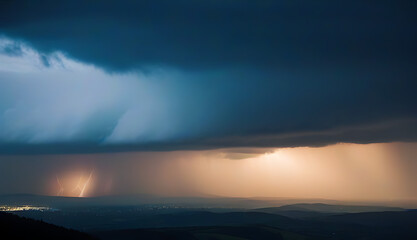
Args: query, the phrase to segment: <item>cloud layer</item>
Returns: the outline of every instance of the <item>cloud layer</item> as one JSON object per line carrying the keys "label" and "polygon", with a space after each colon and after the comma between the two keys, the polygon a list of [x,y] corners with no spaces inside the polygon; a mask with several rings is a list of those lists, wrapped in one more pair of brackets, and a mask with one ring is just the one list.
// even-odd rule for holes
{"label": "cloud layer", "polygon": [[417,33],[415,29],[417,4],[413,1],[404,1],[399,4],[384,0],[377,4],[370,1],[336,3],[329,1],[314,3],[310,1],[264,1],[260,3],[249,1],[214,1],[207,3],[196,1],[150,1],[114,3],[103,1],[99,4],[89,1],[65,3],[53,1],[44,1],[40,3],[6,1],[0,9],[0,84],[0,153],[41,153],[197,149],[232,147],[273,147],[318,146],[341,142],[368,143],[372,142],[413,141],[417,140],[417,99],[416,95]]}
{"label": "cloud layer", "polygon": [[43,52],[50,52],[61,50],[82,61],[92,63],[117,71],[152,65],[165,65],[190,69],[224,68],[233,66],[251,68],[274,69],[278,67],[301,69],[308,67],[352,66],[365,64],[380,67],[384,64],[399,67],[416,62],[416,43],[417,38],[415,27],[417,4],[412,0],[399,3],[392,1],[319,1],[298,0],[294,1],[229,1],[204,1],[184,0],[172,2],[168,0],[124,1],[101,1],[99,2],[78,0],[69,2],[43,1],[35,4],[31,1],[6,1],[0,11],[1,18],[0,29],[8,35],[30,41],[35,47]]}

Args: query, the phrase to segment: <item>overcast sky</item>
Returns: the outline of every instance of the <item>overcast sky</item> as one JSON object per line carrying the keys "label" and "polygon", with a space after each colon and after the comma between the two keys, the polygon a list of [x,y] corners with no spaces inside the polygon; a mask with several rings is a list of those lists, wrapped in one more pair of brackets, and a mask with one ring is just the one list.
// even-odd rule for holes
{"label": "overcast sky", "polygon": [[[219,1],[163,0],[141,1],[10,1],[0,1],[0,164],[4,173],[0,193],[23,191],[43,193],[56,192],[38,181],[27,184],[36,174],[20,179],[26,170],[22,165],[24,161],[37,160],[44,176],[52,176],[58,171],[64,175],[83,159],[111,158],[115,154],[121,158],[111,163],[111,167],[95,162],[80,172],[89,172],[92,167],[116,176],[134,166],[154,171],[167,166],[154,161],[130,163],[129,159],[199,158],[202,163],[190,166],[181,176],[200,173],[206,166],[207,151],[229,157],[212,157],[218,161],[215,169],[232,169],[250,165],[246,159],[257,162],[266,153],[273,153],[284,147],[298,162],[299,153],[308,154],[317,147],[316,168],[306,163],[296,167],[302,172],[312,168],[312,179],[324,172],[342,173],[343,163],[360,159],[364,167],[388,172],[386,177],[364,178],[372,189],[394,180],[387,190],[376,190],[367,197],[382,199],[390,194],[399,198],[415,199],[417,194],[408,187],[415,180],[410,172],[397,169],[416,169],[416,160],[410,152],[417,139],[417,1],[311,1],[307,0],[277,1]],[[273,189],[276,178],[257,180],[267,169],[259,169],[245,175],[235,175],[249,182],[269,185],[260,192],[236,188],[236,183],[214,191],[211,185],[200,185],[202,192],[240,196],[258,195],[279,196]],[[327,181],[338,183],[334,188],[346,186],[356,198],[363,193],[354,187],[360,185],[356,180],[350,185],[345,182],[357,175],[348,165],[345,176],[339,179],[333,174],[317,182],[318,190]],[[109,193],[140,192],[168,188],[149,184],[131,186],[120,179],[120,184]],[[311,187],[291,185],[296,190],[285,192],[298,197]],[[183,192],[195,178],[185,178],[178,182]],[[356,152],[365,147],[364,156],[348,157],[342,152]],[[388,150],[398,165],[382,160]],[[20,180],[10,188],[3,184],[15,178]],[[182,169],[179,160],[173,160],[174,169]],[[334,169],[329,158],[340,158]],[[293,180],[301,172],[295,171],[287,180]],[[320,196],[319,190],[313,191],[308,196]],[[323,194],[329,197],[346,198],[341,195]],[[241,162],[232,168],[228,161]],[[108,191],[96,189],[95,195]],[[215,179],[208,173],[204,179]],[[60,167],[50,167],[58,161]],[[171,177],[178,178],[175,170]]]}
{"label": "overcast sky", "polygon": [[341,142],[366,143],[370,142],[415,141],[417,136],[416,121],[417,57],[416,4],[413,0],[397,3],[390,1],[346,1],[342,4],[331,1],[312,2],[308,1],[215,1],[204,3],[200,1],[143,1],[139,3],[121,2],[116,3],[87,1],[64,3],[53,1],[36,3],[30,2],[3,1],[1,9],[0,34],[0,153],[92,152],[111,151],[197,149],[244,146],[280,147],[291,146],[318,146]]}

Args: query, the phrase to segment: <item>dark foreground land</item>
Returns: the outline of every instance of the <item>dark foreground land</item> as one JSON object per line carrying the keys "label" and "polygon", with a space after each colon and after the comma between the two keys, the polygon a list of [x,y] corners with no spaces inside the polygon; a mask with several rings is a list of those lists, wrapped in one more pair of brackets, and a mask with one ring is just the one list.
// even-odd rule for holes
{"label": "dark foreground land", "polygon": [[[348,240],[389,240],[393,239],[412,240],[417,239],[417,210],[390,207],[360,206],[315,203],[311,204],[289,204],[278,207],[244,208],[223,208],[213,207],[179,206],[179,204],[166,204],[116,205],[116,206],[92,204],[91,199],[81,205],[77,204],[71,199],[48,198],[50,210],[35,210],[17,211],[10,213],[0,212],[0,239],[172,239],[185,240],[189,239],[212,240],[235,240],[250,239],[259,240],[274,239],[297,240],[333,239]],[[31,196],[31,202],[17,198],[7,198],[7,202],[3,201],[3,206],[17,205],[22,206],[34,205],[34,199],[40,202],[45,202],[44,197],[40,198]]]}
{"label": "dark foreground land", "polygon": [[9,213],[0,212],[0,239],[65,239],[80,239],[78,240],[96,239],[90,235],[78,231],[72,230],[46,223],[42,221],[25,218]]}
{"label": "dark foreground land", "polygon": [[0,213],[0,223],[2,235],[7,237],[0,239],[186,239],[211,239],[226,240],[257,239],[261,240],[272,239],[379,239],[417,239],[417,210],[408,210],[407,211],[385,212],[374,212],[339,214],[315,217],[299,218],[292,218],[270,213],[252,212],[240,212],[220,213],[193,211],[142,216],[137,221],[136,228],[122,229],[118,226],[109,225],[107,231],[103,226],[98,230],[90,230],[85,233],[53,225],[42,221],[25,218],[9,213]]}
{"label": "dark foreground land", "polygon": [[[284,217],[279,215],[255,212],[249,213],[245,212],[225,213],[209,213],[205,212],[181,214],[175,214],[168,216],[160,216],[160,225],[172,225],[177,227],[166,228],[158,228],[119,230],[92,232],[93,235],[103,239],[224,239],[336,239],[411,239],[417,239],[417,211],[405,211],[403,212],[383,212],[357,213],[334,215],[323,217],[304,219],[305,220]],[[181,225],[190,227],[178,227]],[[192,225],[200,225],[198,226],[191,227]]]}

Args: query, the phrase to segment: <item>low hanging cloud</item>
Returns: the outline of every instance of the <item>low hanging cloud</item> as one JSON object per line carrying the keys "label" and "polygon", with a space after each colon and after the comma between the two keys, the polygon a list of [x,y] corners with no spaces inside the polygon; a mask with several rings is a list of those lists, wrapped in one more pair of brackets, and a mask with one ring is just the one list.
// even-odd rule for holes
{"label": "low hanging cloud", "polygon": [[369,82],[351,81],[334,83],[328,82],[327,86],[318,84],[324,80],[312,75],[287,72],[274,73],[274,77],[280,77],[280,82],[267,81],[272,75],[252,70],[242,71],[230,70],[202,71],[182,71],[174,68],[150,67],[145,71],[130,71],[123,73],[110,73],[96,66],[71,59],[65,54],[58,51],[48,54],[40,52],[23,42],[3,37],[0,41],[0,153],[54,153],[150,150],[201,149],[231,147],[266,147],[319,146],[340,142],[356,142],[361,143],[399,141],[415,141],[417,135],[414,102],[408,83],[399,81],[393,86],[390,81],[373,82],[375,91],[369,93]]}
{"label": "low hanging cloud", "polygon": [[[171,102],[166,99],[164,87],[155,87],[164,82],[164,73],[158,74],[158,70],[145,74],[139,72],[122,74],[109,74],[91,65],[87,65],[67,58],[64,54],[57,52],[47,55],[42,54],[23,44],[3,37],[0,41],[0,48],[4,52],[0,56],[1,95],[0,116],[0,141],[4,144],[10,143],[15,144],[23,143],[32,144],[68,143],[81,142],[106,143],[130,141],[149,141],[171,134],[175,135],[175,123],[173,114],[169,115]],[[16,46],[20,54],[6,52],[10,46]],[[164,120],[171,118],[170,123]],[[157,80],[151,79],[158,76]]]}
{"label": "low hanging cloud", "polygon": [[117,151],[200,149],[235,147],[275,147],[320,146],[342,142],[367,143],[417,140],[417,80],[417,47],[416,13],[417,5],[415,1],[380,1],[376,4],[368,1],[284,1],[214,1],[206,2],[187,0],[176,2],[161,0],[133,2],[91,1],[74,1],[69,2],[43,1],[35,4],[31,1],[4,1],[0,5],[0,153],[73,153]]}

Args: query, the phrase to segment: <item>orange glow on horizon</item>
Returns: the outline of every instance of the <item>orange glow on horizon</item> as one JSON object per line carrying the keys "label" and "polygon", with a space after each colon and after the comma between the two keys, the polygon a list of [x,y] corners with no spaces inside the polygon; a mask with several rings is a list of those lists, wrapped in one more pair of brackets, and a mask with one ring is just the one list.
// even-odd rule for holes
{"label": "orange glow on horizon", "polygon": [[[338,144],[322,147],[306,147],[267,149],[263,152],[258,149],[225,149],[202,151],[182,151],[161,153],[140,153],[124,154],[125,164],[131,168],[125,178],[129,176],[130,182],[124,182],[126,188],[137,189],[155,194],[180,196],[197,194],[231,197],[283,197],[307,199],[314,198],[354,201],[397,201],[417,199],[417,192],[414,185],[417,179],[413,171],[417,170],[417,161],[413,161],[417,153],[416,143],[377,143],[375,144]],[[159,158],[150,157],[154,154]]]}
{"label": "orange glow on horizon", "polygon": [[57,191],[56,194],[51,195],[70,197],[85,197],[88,195],[88,191],[91,190],[92,186],[93,176],[94,170],[91,170],[89,174],[85,176],[85,173],[81,172],[70,172],[64,173],[62,177],[56,176],[56,183],[54,187]]}
{"label": "orange glow on horizon", "polygon": [[[242,148],[195,151],[151,152],[137,152],[73,155],[61,158],[47,184],[49,184],[48,194],[75,197],[83,197],[109,195],[125,195],[141,193],[165,196],[213,196],[236,197],[277,197],[307,199],[327,199],[347,201],[405,201],[417,204],[417,192],[415,187],[417,166],[417,143],[375,143],[373,144],[338,144],[321,147],[304,147],[267,149],[253,148]],[[56,162],[53,157],[47,156],[52,164]]]}

